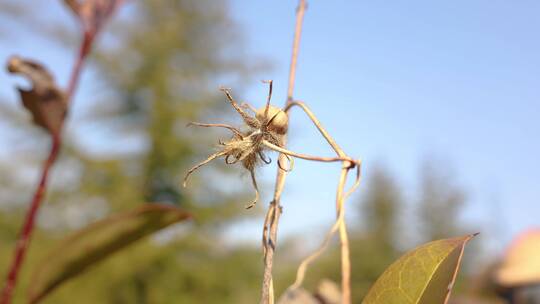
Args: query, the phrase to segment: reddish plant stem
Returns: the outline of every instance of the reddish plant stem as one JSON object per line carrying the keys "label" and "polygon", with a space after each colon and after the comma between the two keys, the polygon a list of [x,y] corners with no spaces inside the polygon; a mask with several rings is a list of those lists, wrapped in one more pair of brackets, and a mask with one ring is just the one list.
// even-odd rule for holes
{"label": "reddish plant stem", "polygon": [[[25,216],[25,220],[17,240],[14,252],[14,256],[10,266],[7,278],[0,299],[0,304],[10,304],[12,300],[13,292],[16,286],[18,277],[23,264],[35,225],[35,220],[44,197],[46,190],[50,170],[57,159],[62,145],[61,135],[62,125],[57,135],[51,135],[52,142],[49,154],[43,165],[39,183],[35,191],[28,210]],[[91,33],[85,33],[74,65],[72,71],[66,92],[66,103],[69,104],[74,94],[86,58],[90,51],[95,35]]]}
{"label": "reddish plant stem", "polygon": [[44,164],[40,180],[31,202],[29,210],[27,212],[24,223],[16,244],[15,253],[7,278],[5,286],[2,292],[2,296],[0,302],[2,304],[7,304],[11,303],[12,295],[15,288],[19,272],[23,263],[30,240],[33,229],[35,225],[35,219],[45,193],[50,169],[56,160],[60,150],[61,144],[60,138],[59,137],[53,140],[53,141],[49,155]]}
{"label": "reddish plant stem", "polygon": [[66,101],[69,103],[73,97],[75,91],[79,80],[84,62],[91,49],[92,44],[94,40],[95,35],[89,32],[85,32],[79,51],[79,53],[76,59],[69,82],[66,92],[67,96]]}

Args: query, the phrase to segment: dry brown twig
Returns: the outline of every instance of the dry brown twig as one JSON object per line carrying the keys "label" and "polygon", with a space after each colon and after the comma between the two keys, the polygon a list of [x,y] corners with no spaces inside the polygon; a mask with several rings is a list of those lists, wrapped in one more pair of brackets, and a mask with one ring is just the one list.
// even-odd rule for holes
{"label": "dry brown twig", "polygon": [[[344,203],[346,198],[358,187],[360,180],[360,170],[361,162],[348,156],[344,152],[321,124],[312,111],[302,102],[293,100],[296,66],[302,26],[303,17],[306,9],[306,0],[300,0],[297,12],[296,25],[289,77],[288,95],[284,110],[270,104],[272,92],[272,81],[265,81],[269,86],[269,92],[265,107],[257,109],[246,103],[238,104],[232,96],[229,89],[222,88],[229,102],[242,118],[245,125],[245,131],[229,125],[223,124],[193,123],[187,124],[192,126],[225,128],[232,132],[232,138],[221,142],[219,150],[189,170],[184,179],[184,187],[189,177],[193,172],[217,158],[224,157],[226,164],[233,164],[240,162],[250,173],[253,186],[255,190],[255,198],[246,208],[252,208],[259,199],[259,192],[254,172],[255,168],[262,163],[268,164],[272,161],[264,155],[266,151],[271,150],[279,153],[278,162],[278,170],[273,200],[271,201],[264,221],[263,234],[264,274],[261,300],[261,304],[274,304],[273,281],[272,277],[273,257],[276,243],[279,220],[282,210],[280,200],[287,173],[292,170],[295,158],[321,162],[342,162],[342,167],[336,197],[336,221],[328,233],[321,247],[302,262],[298,270],[296,282],[288,289],[293,290],[301,286],[307,268],[311,262],[319,256],[327,246],[332,236],[339,230],[341,245],[342,277],[342,303],[350,303],[350,267],[348,237],[344,218],[345,214]],[[298,107],[308,116],[324,138],[336,153],[337,157],[321,157],[298,153],[286,149],[286,144],[289,116],[289,111],[294,107]],[[350,190],[346,194],[344,191],[349,170],[357,168],[356,180]],[[243,110],[251,110],[256,116],[251,116]],[[286,169],[282,164],[286,161],[290,162]]]}
{"label": "dry brown twig", "polygon": [[[300,287],[304,279],[306,270],[312,262],[320,256],[327,247],[333,235],[339,230],[341,246],[342,278],[342,303],[351,303],[350,280],[350,268],[349,247],[345,219],[345,212],[344,205],[346,198],[360,185],[361,169],[361,160],[354,160],[348,157],[324,128],[308,107],[302,102],[291,102],[289,106],[285,108],[286,114],[294,106],[300,107],[308,116],[339,157],[333,158],[326,158],[312,159],[310,160],[323,161],[337,160],[342,161],[342,168],[337,190],[336,199],[336,207],[337,217],[335,222],[329,231],[320,247],[312,254],[302,261],[298,269],[296,280],[288,289],[288,291],[293,291]],[[356,178],[354,183],[349,190],[345,193],[344,192],[349,171],[356,167]]]}
{"label": "dry brown twig", "polygon": [[[340,233],[341,249],[342,271],[342,303],[351,303],[350,280],[350,264],[348,238],[344,218],[345,213],[344,204],[345,198],[359,185],[361,161],[354,162],[348,157],[321,125],[315,116],[306,105],[300,102],[294,102],[293,96],[296,72],[296,68],[302,28],[303,20],[307,4],[305,0],[299,0],[299,4],[297,10],[295,30],[289,76],[289,81],[287,99],[284,110],[287,114],[292,106],[297,106],[303,109],[327,141],[335,151],[339,158],[343,160],[343,165],[339,182],[336,199],[337,220],[334,226],[338,227]],[[273,280],[272,275],[273,259],[277,238],[277,232],[282,208],[280,202],[281,195],[283,191],[287,172],[278,169],[274,194],[274,198],[271,202],[264,221],[263,234],[264,271],[261,304],[274,304]],[[343,193],[346,182],[348,172],[355,164],[357,168],[357,180],[351,189],[344,195]],[[323,251],[326,246],[327,240],[320,249],[310,257],[307,258],[301,265],[298,272],[299,276],[303,276],[308,265],[313,260]],[[335,229],[333,228],[329,231],[328,240],[335,233]],[[286,146],[286,136],[283,137],[283,145]],[[285,154],[281,153],[280,159],[285,158]],[[302,280],[297,279],[296,283],[301,284]]]}
{"label": "dry brown twig", "polygon": [[[262,291],[260,304],[274,304],[274,296],[272,272],[273,266],[273,257],[277,240],[277,234],[282,208],[280,202],[281,196],[285,183],[287,172],[282,170],[278,170],[276,180],[273,200],[271,201],[264,221],[262,242],[263,242],[264,267]],[[290,67],[286,106],[287,107],[292,103],[296,74],[296,68],[304,16],[307,5],[306,0],[300,0],[296,12],[296,21]],[[286,146],[286,136],[283,137],[283,145]],[[279,159],[284,160],[284,154],[280,154]]]}

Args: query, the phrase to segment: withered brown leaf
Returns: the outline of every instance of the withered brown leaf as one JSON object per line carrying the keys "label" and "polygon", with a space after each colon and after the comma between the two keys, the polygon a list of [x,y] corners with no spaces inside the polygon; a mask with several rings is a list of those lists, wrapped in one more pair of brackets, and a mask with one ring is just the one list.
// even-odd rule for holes
{"label": "withered brown leaf", "polygon": [[31,60],[23,59],[17,56],[13,56],[8,60],[7,67],[9,73],[20,74],[29,79],[32,83],[32,88],[28,90],[18,87],[20,93],[22,102],[25,108],[31,112],[34,123],[48,130],[54,136],[58,136],[59,132],[67,111],[66,94],[60,89],[56,85],[53,77],[47,69],[39,63]]}

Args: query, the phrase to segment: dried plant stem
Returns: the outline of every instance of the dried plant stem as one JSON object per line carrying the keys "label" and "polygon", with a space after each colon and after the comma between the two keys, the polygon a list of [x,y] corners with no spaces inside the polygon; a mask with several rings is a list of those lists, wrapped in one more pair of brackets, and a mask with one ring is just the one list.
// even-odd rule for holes
{"label": "dried plant stem", "polygon": [[[339,229],[341,252],[342,296],[342,303],[347,304],[351,303],[350,278],[350,258],[349,245],[345,220],[344,218],[345,214],[344,204],[345,200],[358,186],[360,182],[361,161],[354,161],[346,155],[336,142],[330,135],[313,113],[303,102],[296,101],[290,103],[284,110],[288,111],[294,106],[300,107],[312,121],[319,131],[339,157],[332,159],[344,161],[338,185],[336,197],[336,208],[337,218],[336,222],[327,235],[322,245],[317,251],[302,262],[297,273],[297,278],[291,289],[298,288],[301,284],[305,275],[305,272],[310,263],[316,259],[324,250],[327,246],[332,235]],[[344,191],[348,173],[355,165],[357,168],[357,174],[356,181],[352,188],[346,194]],[[325,160],[317,159],[320,161],[331,161],[331,158],[324,158]],[[317,160],[314,157],[310,160]]]}
{"label": "dried plant stem", "polygon": [[[272,277],[273,255],[275,250],[275,246],[277,239],[277,232],[279,220],[282,211],[279,202],[274,199],[270,204],[265,221],[265,225],[263,228],[263,245],[264,263],[263,286],[261,304],[274,304],[273,278]],[[285,179],[283,178],[278,179],[277,183],[284,183]],[[279,189],[283,189],[282,185]],[[275,190],[279,190],[277,186]]]}
{"label": "dried plant stem", "polygon": [[[287,113],[294,106],[300,107],[312,121],[319,131],[336,153],[338,157],[320,157],[297,153],[288,150],[265,141],[262,143],[268,148],[280,153],[278,164],[283,162],[287,156],[300,158],[313,161],[332,162],[339,161],[343,163],[336,196],[336,205],[337,219],[325,238],[320,249],[303,261],[299,268],[296,281],[291,288],[299,287],[303,280],[307,266],[324,251],[335,232],[339,230],[341,248],[342,298],[342,304],[351,304],[350,277],[350,258],[349,245],[345,220],[345,213],[344,204],[345,200],[360,183],[360,170],[361,162],[348,157],[326,130],[310,109],[302,102],[293,100],[293,95],[299,44],[306,4],[304,0],[301,0],[298,8],[289,79],[288,98],[284,109]],[[277,176],[274,197],[266,216],[263,231],[263,249],[265,260],[265,268],[261,304],[273,304],[273,297],[272,266],[277,234],[277,229],[281,213],[280,198],[284,187],[287,171],[280,168]],[[344,194],[348,171],[357,166],[357,178],[353,186],[348,192]]]}
{"label": "dried plant stem", "polygon": [[348,238],[346,226],[346,222],[344,218],[345,213],[344,204],[344,198],[343,193],[347,177],[348,170],[344,167],[341,172],[341,173],[336,196],[336,206],[338,218],[339,226],[339,232],[341,247],[341,255],[342,299],[342,304],[351,304],[351,299],[350,280],[351,276],[350,271],[351,271],[350,262],[350,254]]}
{"label": "dried plant stem", "polygon": [[210,123],[212,124],[203,123],[191,122],[186,126],[210,127],[215,127],[224,128],[229,130],[234,133],[234,134],[240,138],[243,138],[243,136],[241,132],[239,130],[232,126],[225,124],[218,124]]}
{"label": "dried plant stem", "polygon": [[[19,234],[15,247],[13,259],[11,263],[4,287],[0,297],[0,304],[7,304],[11,303],[13,293],[16,287],[17,281],[31,238],[35,225],[35,220],[46,192],[48,178],[50,170],[57,159],[62,145],[62,141],[60,135],[51,135],[52,142],[49,154],[43,165],[40,180],[30,203],[30,206],[25,216],[24,223]],[[73,97],[82,69],[85,60],[91,48],[94,36],[92,35],[84,35],[76,60],[72,70],[66,93],[66,103],[69,103]]]}
{"label": "dried plant stem", "polygon": [[[277,173],[274,197],[269,206],[265,219],[263,230],[263,242],[264,264],[264,269],[261,300],[260,304],[274,304],[274,296],[272,272],[273,266],[273,258],[277,239],[277,235],[279,220],[282,210],[280,201],[286,179],[287,171],[278,168]],[[299,0],[296,15],[296,22],[290,66],[288,88],[286,106],[293,100],[293,96],[296,73],[296,67],[301,35],[304,15],[307,4],[305,0]],[[282,163],[288,159],[284,154],[280,154],[278,162]],[[287,139],[283,137],[283,146],[285,147]]]}
{"label": "dried plant stem", "polygon": [[253,170],[250,170],[250,175],[253,187],[254,187],[255,191],[255,196],[254,200],[248,205],[244,207],[247,209],[250,209],[255,206],[259,199],[259,193],[258,186],[256,180],[255,175]]}
{"label": "dried plant stem", "polygon": [[326,249],[335,233],[339,230],[341,246],[341,253],[342,293],[342,304],[351,304],[350,275],[350,258],[349,245],[346,227],[344,206],[345,200],[360,184],[361,171],[361,160],[354,163],[357,168],[356,180],[350,190],[344,193],[344,189],[346,184],[348,173],[352,169],[347,161],[343,161],[343,165],[338,185],[336,197],[337,215],[337,219],[331,228],[327,233],[320,247],[313,253],[302,261],[297,271],[296,281],[286,291],[293,291],[301,286],[304,280],[307,269]]}
{"label": "dried plant stem", "polygon": [[199,168],[212,161],[213,160],[226,154],[226,152],[224,151],[219,151],[209,156],[208,158],[192,167],[185,176],[183,182],[183,187],[187,187],[187,183],[191,174]]}
{"label": "dried plant stem", "polygon": [[296,22],[295,27],[295,31],[292,50],[290,66],[288,88],[287,94],[288,98],[287,104],[292,100],[294,90],[296,71],[298,55],[303,22],[305,11],[307,7],[307,2],[304,0],[299,0],[299,4],[297,8]]}
{"label": "dried plant stem", "polygon": [[[350,269],[350,254],[346,223],[344,219],[345,211],[344,206],[345,196],[343,193],[349,168],[354,164],[345,162],[341,172],[336,197],[336,209],[339,226],[339,231],[341,251],[342,301],[343,304],[347,304],[351,303],[350,278],[351,278]],[[295,105],[300,107],[304,111],[317,127],[323,136],[336,152],[339,157],[343,158],[347,157],[343,150],[339,147],[335,141],[322,126],[316,117],[304,103],[300,102],[293,102],[290,107]],[[360,164],[357,164],[358,168],[358,172],[360,172]],[[360,174],[358,174],[357,180],[359,183]]]}
{"label": "dried plant stem", "polygon": [[[341,226],[341,223],[344,222],[344,217],[345,213],[342,207],[338,212],[337,218],[335,222],[327,233],[320,247],[313,253],[302,261],[297,271],[296,281],[287,289],[292,290],[299,288],[302,284],[305,277],[306,271],[310,264],[316,260],[324,251],[327,247],[331,239]],[[342,175],[340,178],[340,181],[338,185],[338,194],[336,198],[337,205],[343,204],[344,200],[359,186],[360,182],[360,172],[361,164],[359,160],[357,163],[357,173],[356,180],[354,184],[348,192],[343,195],[343,188],[345,184],[349,168],[344,167],[342,170]],[[343,175],[345,172],[345,177]],[[343,177],[346,178],[342,180]]]}
{"label": "dried plant stem", "polygon": [[243,110],[241,106],[239,106],[230,93],[231,89],[222,87],[220,89],[226,96],[228,100],[233,107],[240,115],[246,124],[251,125],[250,123],[253,119]]}
{"label": "dried plant stem", "polygon": [[286,158],[288,159],[289,163],[288,167],[284,167],[281,163],[281,158],[278,158],[278,167],[282,170],[288,173],[289,172],[291,172],[294,166],[294,158],[291,157],[285,154]]}
{"label": "dried plant stem", "polygon": [[332,237],[339,228],[340,224],[341,214],[326,235],[320,247],[313,253],[309,256],[303,260],[298,268],[295,282],[287,290],[293,290],[299,288],[302,284],[305,277],[306,271],[310,264],[316,260],[324,251],[327,247]]}
{"label": "dried plant stem", "polygon": [[338,145],[335,141],[330,135],[322,126],[321,122],[317,119],[315,115],[307,106],[304,102],[300,101],[292,101],[285,107],[284,111],[288,113],[292,107],[296,106],[301,108],[314,124],[322,135],[333,149],[339,156],[345,156],[345,154]]}
{"label": "dried plant stem", "polygon": [[343,161],[347,162],[354,163],[354,160],[350,158],[346,157],[321,157],[298,153],[282,148],[271,143],[265,140],[262,143],[268,148],[280,153],[294,157],[295,157],[307,160],[323,162],[334,162]]}

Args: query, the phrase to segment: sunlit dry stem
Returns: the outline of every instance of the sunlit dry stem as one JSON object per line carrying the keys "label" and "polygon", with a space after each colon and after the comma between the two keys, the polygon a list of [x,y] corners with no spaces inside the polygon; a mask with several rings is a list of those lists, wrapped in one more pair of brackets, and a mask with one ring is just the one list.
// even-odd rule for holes
{"label": "sunlit dry stem", "polygon": [[205,165],[211,161],[217,158],[226,154],[226,152],[224,151],[220,151],[211,155],[205,160],[192,167],[185,176],[183,182],[183,187],[186,187],[190,175],[199,168]]}
{"label": "sunlit dry stem", "polygon": [[[317,251],[302,262],[297,273],[297,279],[290,289],[298,288],[302,284],[306,270],[310,263],[316,259],[325,250],[332,235],[339,229],[341,252],[342,295],[342,303],[346,304],[351,303],[350,276],[350,258],[349,245],[346,224],[344,218],[345,211],[344,206],[345,198],[349,196],[359,184],[361,175],[360,168],[361,162],[348,157],[326,130],[310,109],[303,102],[292,102],[284,109],[288,110],[294,106],[300,107],[312,121],[322,135],[335,151],[338,157],[320,157],[297,153],[280,147],[266,141],[262,142],[266,147],[273,150],[281,153],[281,154],[313,161],[330,162],[342,161],[343,165],[338,186],[336,197],[336,204],[337,220],[327,235],[322,245]],[[344,194],[344,190],[349,170],[357,166],[356,181],[352,188]]]}
{"label": "sunlit dry stem", "polygon": [[267,212],[265,216],[264,224],[263,226],[262,245],[263,255],[263,259],[266,259],[266,257],[268,241],[267,237],[268,233],[269,225],[271,221],[271,212]]}
{"label": "sunlit dry stem", "polygon": [[[287,172],[278,167],[274,197],[269,206],[265,220],[263,231],[264,270],[261,299],[260,304],[274,304],[274,294],[272,273],[273,263],[273,256],[277,239],[277,232],[282,208],[280,204],[280,199],[285,183]],[[293,94],[296,75],[296,66],[304,16],[307,5],[306,0],[299,0],[296,15],[296,21],[290,67],[289,72],[289,78],[286,105],[293,100]],[[278,163],[285,161],[285,155],[280,153]],[[283,146],[285,147],[287,139],[285,134],[282,141]]]}
{"label": "sunlit dry stem", "polygon": [[254,199],[249,205],[245,206],[245,209],[250,209],[255,206],[259,199],[259,192],[253,169],[252,171],[251,169],[250,171],[250,175],[253,186],[255,190],[255,197]]}
{"label": "sunlit dry stem", "polygon": [[203,123],[191,122],[186,125],[188,126],[209,127],[216,127],[229,129],[231,131],[237,136],[240,138],[243,138],[243,136],[241,132],[236,128],[232,126],[225,124]]}
{"label": "sunlit dry stem", "polygon": [[[325,251],[328,246],[331,239],[338,230],[341,225],[341,222],[344,221],[344,215],[345,213],[343,208],[338,210],[337,219],[325,236],[325,237],[319,248],[313,253],[304,259],[299,266],[297,272],[296,280],[287,290],[291,291],[299,288],[302,284],[305,277],[306,270],[310,265],[313,262]],[[343,195],[339,197],[339,193],[342,193],[342,190],[338,190],[338,195],[336,199],[339,205],[343,204],[344,200],[348,198],[360,184],[361,170],[361,160],[357,160],[356,163],[357,164],[356,177],[355,181],[352,187]],[[342,182],[341,178],[337,189],[341,189],[345,186],[346,178]],[[349,168],[342,168],[342,174],[344,170],[348,173]]]}
{"label": "sunlit dry stem", "polygon": [[338,229],[340,225],[341,217],[341,213],[340,215],[326,235],[320,247],[313,253],[302,261],[298,268],[295,282],[287,289],[288,291],[298,289],[302,284],[304,280],[306,271],[309,266],[313,262],[322,254],[329,244],[332,237]]}
{"label": "sunlit dry stem", "polygon": [[304,102],[298,101],[292,101],[283,109],[287,114],[291,108],[295,106],[301,108],[304,112],[310,119],[317,128],[321,134],[327,141],[329,144],[340,157],[344,157],[346,155],[328,132],[322,125],[315,115]]}
{"label": "sunlit dry stem", "polygon": [[350,251],[345,219],[344,218],[345,213],[344,198],[343,194],[348,172],[348,168],[342,168],[336,196],[337,214],[338,218],[341,217],[339,221],[339,231],[341,250],[341,256],[342,300],[342,304],[350,304],[352,300],[350,287],[351,283]]}
{"label": "sunlit dry stem", "polygon": [[287,94],[288,100],[292,100],[294,90],[297,62],[300,44],[304,15],[307,8],[307,1],[303,0],[299,0],[299,4],[296,11],[296,16],[295,33],[293,41],[293,45],[290,64],[289,77],[288,90]]}
{"label": "sunlit dry stem", "polygon": [[[341,264],[342,286],[342,303],[346,304],[351,303],[350,278],[350,256],[346,224],[344,220],[339,221],[339,228],[341,252],[341,258],[342,266]],[[284,110],[288,112],[293,106],[297,106],[301,108],[317,127],[323,136],[337,153],[339,157],[345,157],[346,155],[329,134],[323,127],[311,110],[302,102],[298,101],[294,101],[287,105]],[[344,199],[350,192],[343,196],[343,190],[346,177],[347,174],[346,169],[342,169],[336,202],[336,206],[337,214],[344,213]],[[357,174],[359,179],[360,170]]]}
{"label": "sunlit dry stem", "polygon": [[[273,89],[273,81],[271,80],[266,80],[262,82],[264,83],[268,83],[269,85],[269,90],[267,98],[267,101],[265,106],[265,110],[264,117],[268,117],[268,113],[270,105],[271,98]],[[267,123],[267,127],[268,125],[272,119],[269,119]]]}
{"label": "sunlit dry stem", "polygon": [[288,167],[284,167],[281,163],[281,159],[283,158],[278,158],[278,167],[282,170],[288,173],[292,171],[294,167],[294,158],[289,156],[289,155],[284,154],[288,161],[289,161],[289,165]]}
{"label": "sunlit dry stem", "polygon": [[321,157],[298,153],[288,150],[272,144],[265,140],[261,142],[268,148],[286,155],[303,159],[308,160],[322,162],[337,162],[342,161],[349,162],[351,167],[355,167],[355,162],[352,158],[346,157]]}
{"label": "sunlit dry stem", "polygon": [[[355,159],[356,169],[356,175],[354,184],[351,187],[343,196],[344,201],[345,200],[359,187],[361,180],[362,161],[361,159],[357,159],[356,161]],[[345,164],[343,165],[347,165],[349,164]]]}
{"label": "sunlit dry stem", "polygon": [[226,96],[228,100],[235,110],[240,114],[244,121],[248,126],[253,126],[254,124],[254,118],[251,117],[239,106],[230,93],[231,88],[225,88],[223,87],[219,89],[226,95]]}

